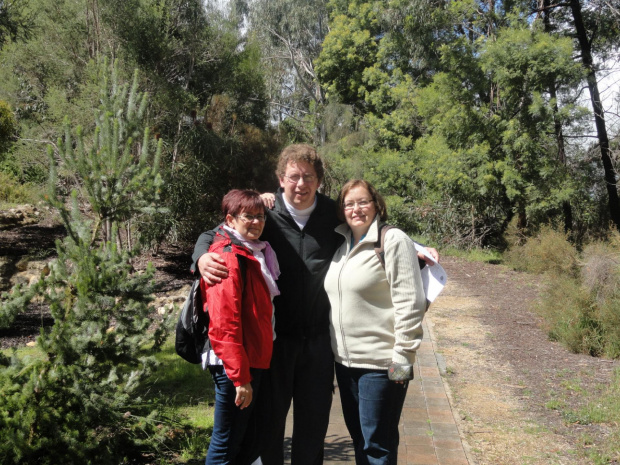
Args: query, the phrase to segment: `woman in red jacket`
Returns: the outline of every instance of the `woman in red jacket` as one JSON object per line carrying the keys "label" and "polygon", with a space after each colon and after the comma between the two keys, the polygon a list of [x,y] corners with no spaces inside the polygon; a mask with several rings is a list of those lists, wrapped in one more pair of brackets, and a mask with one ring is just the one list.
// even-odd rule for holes
{"label": "woman in red jacket", "polygon": [[232,190],[223,197],[222,205],[225,221],[219,229],[209,251],[220,254],[229,270],[228,277],[211,287],[201,282],[203,301],[210,315],[209,336],[212,350],[203,355],[203,365],[207,365],[215,383],[215,404],[214,425],[205,465],[240,463],[251,460],[256,457],[239,457],[242,440],[247,445],[248,423],[259,391],[261,372],[269,367],[274,336],[272,323],[273,315],[272,299],[280,293],[275,282],[279,274],[277,259],[269,244],[259,239],[264,227],[266,218],[263,204],[258,192],[250,190]]}

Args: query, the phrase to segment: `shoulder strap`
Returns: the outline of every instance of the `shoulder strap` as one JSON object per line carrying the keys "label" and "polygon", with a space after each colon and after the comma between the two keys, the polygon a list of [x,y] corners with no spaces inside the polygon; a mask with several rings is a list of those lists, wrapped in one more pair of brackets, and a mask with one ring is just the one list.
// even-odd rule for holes
{"label": "shoulder strap", "polygon": [[385,254],[384,249],[385,239],[385,235],[388,230],[394,227],[394,226],[379,222],[378,225],[378,238],[374,245],[374,249],[377,256],[383,268],[385,268]]}
{"label": "shoulder strap", "polygon": [[246,282],[247,259],[247,258],[241,255],[237,254],[236,255],[238,260],[242,282],[242,292],[244,291]]}
{"label": "shoulder strap", "polygon": [[241,280],[242,278],[242,291],[245,286],[246,275],[247,263],[247,258],[242,255],[235,253],[231,244],[227,244],[223,249],[223,253],[224,252],[234,253],[237,258],[240,270]]}

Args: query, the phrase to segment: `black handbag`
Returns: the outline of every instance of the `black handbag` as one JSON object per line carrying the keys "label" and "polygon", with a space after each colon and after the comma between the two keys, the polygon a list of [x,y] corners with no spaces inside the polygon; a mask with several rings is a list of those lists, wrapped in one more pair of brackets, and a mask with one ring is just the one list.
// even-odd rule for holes
{"label": "black handbag", "polygon": [[194,364],[199,364],[202,360],[202,354],[210,349],[210,345],[208,337],[209,317],[208,312],[203,311],[202,300],[200,290],[200,278],[194,281],[179,316],[176,327],[175,346],[176,353],[185,360]]}

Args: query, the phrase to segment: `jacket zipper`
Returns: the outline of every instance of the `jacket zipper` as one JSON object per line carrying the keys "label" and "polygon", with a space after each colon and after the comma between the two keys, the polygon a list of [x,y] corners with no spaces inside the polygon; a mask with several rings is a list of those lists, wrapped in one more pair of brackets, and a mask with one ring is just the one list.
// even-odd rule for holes
{"label": "jacket zipper", "polygon": [[345,255],[345,260],[339,272],[338,281],[339,312],[339,320],[341,337],[346,361],[346,366],[350,368],[351,363],[347,347],[344,328],[342,323],[343,317],[342,292],[341,280],[343,275],[345,266],[346,266],[351,255],[353,251],[359,244],[355,245],[354,247],[349,250],[350,247],[348,241],[345,239],[344,245],[346,246]]}

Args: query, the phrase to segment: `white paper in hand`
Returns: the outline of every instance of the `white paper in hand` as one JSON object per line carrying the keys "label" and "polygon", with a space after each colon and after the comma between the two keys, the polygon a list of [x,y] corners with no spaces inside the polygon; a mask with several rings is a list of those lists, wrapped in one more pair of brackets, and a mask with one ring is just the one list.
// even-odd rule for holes
{"label": "white paper in hand", "polygon": [[447,275],[445,271],[434,259],[422,245],[415,243],[416,250],[423,253],[427,257],[434,263],[432,266],[427,264],[421,271],[421,275],[426,298],[429,302],[433,302],[443,289],[447,282]]}

